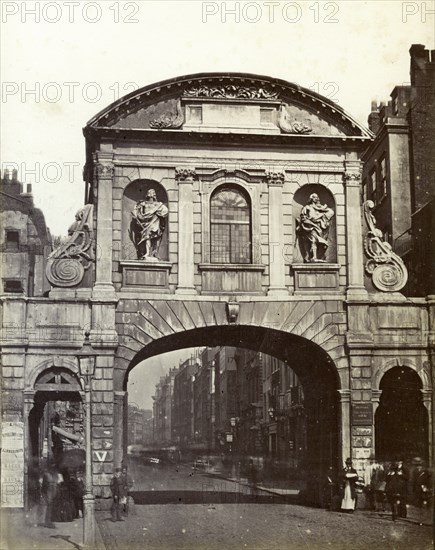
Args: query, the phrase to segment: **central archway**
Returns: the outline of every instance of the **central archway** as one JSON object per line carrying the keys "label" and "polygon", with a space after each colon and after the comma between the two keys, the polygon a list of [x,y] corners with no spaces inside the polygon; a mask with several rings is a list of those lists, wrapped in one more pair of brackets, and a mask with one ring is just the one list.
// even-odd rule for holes
{"label": "central archway", "polygon": [[[228,346],[258,351],[275,357],[291,367],[303,385],[307,415],[307,453],[308,459],[306,467],[315,477],[322,476],[327,469],[331,467],[335,470],[341,467],[340,430],[338,395],[340,384],[336,366],[328,354],[318,345],[302,337],[269,328],[238,325],[205,327],[177,333],[154,340],[137,353],[126,369],[115,369],[115,388],[126,393],[129,373],[136,365],[148,358],[168,352],[187,348],[207,346],[207,347]],[[122,456],[126,455],[126,440],[124,436]],[[125,418],[123,430],[126,431]]]}

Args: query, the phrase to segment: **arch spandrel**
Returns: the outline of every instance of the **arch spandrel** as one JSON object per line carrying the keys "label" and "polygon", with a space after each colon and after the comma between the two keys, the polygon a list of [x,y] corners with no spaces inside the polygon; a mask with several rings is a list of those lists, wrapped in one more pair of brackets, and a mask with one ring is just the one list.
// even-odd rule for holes
{"label": "arch spandrel", "polygon": [[[236,339],[233,344],[237,347],[237,334],[257,330],[259,338],[277,333],[289,343],[299,341],[308,342],[335,361],[344,355],[344,339],[340,329],[340,319],[345,327],[345,318],[339,301],[331,301],[327,304],[323,301],[314,302],[310,301],[294,303],[270,302],[241,302],[236,306],[238,310],[236,322],[229,322],[227,302],[205,302],[166,301],[162,309],[160,301],[149,301],[142,304],[138,303],[137,312],[120,313],[122,326],[115,364],[115,386],[122,390],[122,381],[126,371],[146,357],[167,351],[165,342],[171,342],[175,349],[185,347],[190,334],[210,334],[213,330],[226,332]],[[270,342],[262,342],[271,354],[274,343],[273,338]],[[199,345],[196,341],[192,345]]]}
{"label": "arch spandrel", "polygon": [[348,137],[371,139],[371,133],[331,100],[311,90],[283,80],[259,75],[240,73],[200,73],[166,80],[142,88],[118,100],[99,113],[88,122],[84,133],[99,129],[169,131],[187,131],[259,133],[283,135]]}
{"label": "arch spandrel", "polygon": [[37,381],[43,373],[53,368],[61,368],[65,369],[76,377],[80,376],[79,375],[79,370],[77,361],[68,357],[54,356],[55,357],[46,360],[41,363],[37,366],[32,369],[28,378],[25,384],[25,390],[34,390]]}
{"label": "arch spandrel", "polygon": [[432,391],[432,386],[430,378],[430,371],[424,361],[419,366],[412,358],[401,357],[400,358],[388,359],[380,365],[375,368],[372,378],[372,388],[376,391],[380,390],[380,384],[385,374],[392,369],[398,367],[405,367],[410,369],[418,375],[421,382],[423,391]]}

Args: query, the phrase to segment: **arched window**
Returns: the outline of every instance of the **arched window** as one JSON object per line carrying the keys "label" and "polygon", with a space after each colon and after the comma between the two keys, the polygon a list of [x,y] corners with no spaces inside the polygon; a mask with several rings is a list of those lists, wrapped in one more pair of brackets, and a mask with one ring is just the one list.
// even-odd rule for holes
{"label": "arched window", "polygon": [[218,189],[212,196],[210,206],[210,230],[211,250],[211,263],[236,264],[240,263],[245,264],[252,262],[251,239],[251,211],[248,197],[243,191],[233,187],[226,186]]}

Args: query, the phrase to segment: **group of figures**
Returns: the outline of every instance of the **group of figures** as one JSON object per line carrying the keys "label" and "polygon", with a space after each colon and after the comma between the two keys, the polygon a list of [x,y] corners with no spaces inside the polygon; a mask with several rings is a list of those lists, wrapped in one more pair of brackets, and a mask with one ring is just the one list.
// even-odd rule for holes
{"label": "group of figures", "polygon": [[364,472],[364,479],[360,478],[352,463],[351,458],[347,459],[338,483],[334,483],[332,476],[328,476],[328,506],[332,509],[340,510],[352,514],[356,507],[359,493],[364,491],[368,507],[375,512],[385,512],[388,504],[391,510],[393,522],[399,518],[407,518],[407,505],[411,504],[422,509],[428,509],[431,504],[431,475],[420,457],[415,457],[408,468],[403,460],[396,461],[385,465],[379,462],[372,456],[369,465]]}
{"label": "group of figures", "polygon": [[70,522],[79,517],[83,517],[83,497],[85,487],[83,473],[81,470],[75,471],[64,470],[62,472],[53,465],[48,465],[42,469],[39,475],[33,477],[33,490],[31,491],[33,516],[33,521],[35,526],[40,525],[51,529],[55,529],[55,522]]}
{"label": "group of figures", "polygon": [[[137,202],[132,213],[132,218],[129,231],[129,235],[136,249],[138,260],[155,261],[159,260],[158,252],[166,226],[166,219],[168,215],[168,207],[157,199],[156,189],[149,188],[144,199]],[[334,212],[327,204],[321,204],[319,196],[314,193],[310,195],[308,203],[301,210],[300,217],[297,221],[296,231],[304,261],[308,263],[325,262],[326,251],[329,245],[329,231]]]}

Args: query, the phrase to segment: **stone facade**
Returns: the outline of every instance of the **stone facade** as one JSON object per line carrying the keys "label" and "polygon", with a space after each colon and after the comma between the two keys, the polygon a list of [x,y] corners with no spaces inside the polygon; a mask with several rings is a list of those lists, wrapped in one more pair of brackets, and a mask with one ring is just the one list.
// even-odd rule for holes
{"label": "stone facade", "polygon": [[[94,206],[94,226],[85,230],[95,235],[94,280],[53,288],[48,298],[2,296],[3,330],[2,334],[4,418],[25,421],[25,442],[29,436],[26,421],[34,403],[36,376],[51,367],[64,367],[77,376],[76,352],[82,347],[84,330],[90,329],[92,343],[98,354],[96,374],[92,387],[92,418],[94,490],[97,497],[108,497],[111,472],[125,459],[128,372],[147,357],[186,347],[215,346],[244,347],[290,361],[304,389],[305,405],[313,421],[307,426],[308,451],[318,472],[331,465],[339,469],[345,456],[352,456],[361,472],[375,446],[375,408],[382,400],[381,382],[384,374],[399,365],[416,374],[429,423],[431,421],[431,390],[430,367],[434,304],[424,298],[407,299],[398,292],[379,292],[366,282],[361,191],[361,155],[373,136],[330,100],[284,81],[244,74],[190,75],[150,86],[123,98],[92,119],[83,131],[87,141],[86,183],[88,202]],[[131,220],[131,205],[145,197],[151,186],[169,211],[159,259],[147,262],[131,256],[126,230]],[[304,263],[295,240],[296,220],[307,197],[314,193],[334,211],[325,263]],[[218,218],[212,204],[214,198],[233,200],[244,208],[237,230],[228,220]],[[224,231],[249,247],[242,250],[214,237]]]}
{"label": "stone facade", "polygon": [[418,296],[433,294],[435,288],[434,233],[433,223],[435,204],[434,196],[435,182],[435,142],[429,137],[435,134],[435,51],[428,51],[423,45],[415,44],[410,49],[410,83],[395,87],[387,104],[373,102],[368,121],[370,129],[375,133],[375,138],[363,155],[363,190],[365,198],[373,201],[375,205],[373,212],[379,221],[379,228],[396,251],[403,259],[409,269],[409,282],[403,292],[407,295]]}

